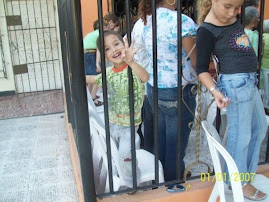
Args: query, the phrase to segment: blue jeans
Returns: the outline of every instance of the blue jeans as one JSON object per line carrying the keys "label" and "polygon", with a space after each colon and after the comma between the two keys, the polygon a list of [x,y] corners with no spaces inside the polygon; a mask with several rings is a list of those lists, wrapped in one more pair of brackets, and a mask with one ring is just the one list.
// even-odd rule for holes
{"label": "blue jeans", "polygon": [[[178,88],[168,88],[164,89],[158,88],[158,134],[159,158],[163,165],[164,169],[164,173],[165,181],[175,180],[177,176],[177,153],[178,131],[178,110],[177,105],[178,93]],[[182,141],[180,147],[181,157],[183,158],[180,159],[182,176],[185,169],[185,164],[183,160],[186,154],[186,150],[188,143],[190,131],[188,124],[194,120],[193,116],[182,101],[182,120],[181,125],[182,137]],[[196,105],[195,96],[191,91],[193,84],[188,84],[184,89],[183,94],[183,98],[186,103],[193,113],[194,113]],[[147,91],[148,99],[153,112],[154,111],[153,96],[153,87],[147,84]]]}
{"label": "blue jeans", "polygon": [[[263,104],[260,95],[256,86],[257,82],[257,73],[239,73],[237,74],[219,75],[218,82],[218,87],[223,94],[230,98],[230,103],[227,108],[227,118],[228,136],[226,149],[234,160],[240,173],[256,173],[257,166],[259,160],[260,146],[266,134],[267,126]],[[240,174],[242,184],[246,183],[244,178],[245,174]],[[226,167],[224,172],[228,173]],[[229,178],[227,178],[229,183]]]}
{"label": "blue jeans", "polygon": [[89,53],[84,53],[84,58],[85,74],[88,75],[97,75],[98,73],[96,71],[96,53],[91,53],[87,52]]}
{"label": "blue jeans", "polygon": [[151,107],[149,103],[148,97],[149,96],[145,95],[143,106],[143,114],[144,132],[144,149],[152,153],[153,153],[154,137],[154,124],[153,113]]}

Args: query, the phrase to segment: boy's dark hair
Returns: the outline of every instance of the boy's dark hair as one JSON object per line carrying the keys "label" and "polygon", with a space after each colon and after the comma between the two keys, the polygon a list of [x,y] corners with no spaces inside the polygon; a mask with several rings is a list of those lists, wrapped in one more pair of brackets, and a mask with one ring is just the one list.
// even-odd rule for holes
{"label": "boy's dark hair", "polygon": [[120,24],[120,22],[118,18],[114,13],[110,12],[106,14],[103,18],[104,26],[107,26],[112,19],[112,22],[117,26],[121,25]]}
{"label": "boy's dark hair", "polygon": [[99,24],[98,20],[99,19],[95,20],[93,26],[94,30],[99,29]]}
{"label": "boy's dark hair", "polygon": [[[113,35],[117,36],[117,37],[120,41],[124,43],[122,36],[116,31],[112,30],[106,30],[102,33],[104,33],[104,38],[109,35]],[[97,39],[97,47],[99,51],[101,47],[100,42],[100,35]]]}

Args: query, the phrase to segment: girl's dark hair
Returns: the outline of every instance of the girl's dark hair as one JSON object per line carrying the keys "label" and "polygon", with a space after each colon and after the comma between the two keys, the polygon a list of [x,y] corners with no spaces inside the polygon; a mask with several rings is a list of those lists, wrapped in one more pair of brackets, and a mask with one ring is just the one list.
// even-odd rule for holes
{"label": "girl's dark hair", "polygon": [[[152,3],[152,0],[142,0],[139,2],[138,9],[138,18],[141,18],[144,23],[145,26],[147,23],[147,15],[151,15],[152,13],[152,8],[151,10],[152,6],[151,7]],[[155,0],[156,4],[156,6],[157,6],[165,0]]]}
{"label": "girl's dark hair", "polygon": [[[102,33],[104,33],[104,38],[109,35],[115,35],[120,41],[124,43],[122,36],[116,31],[112,30],[106,30]],[[100,40],[100,35],[97,39],[97,47],[99,51],[101,47]]]}

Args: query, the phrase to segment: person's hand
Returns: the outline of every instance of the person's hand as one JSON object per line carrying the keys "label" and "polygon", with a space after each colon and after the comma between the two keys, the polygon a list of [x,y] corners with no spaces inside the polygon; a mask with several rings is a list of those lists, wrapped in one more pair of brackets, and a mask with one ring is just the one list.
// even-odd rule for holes
{"label": "person's hand", "polygon": [[215,89],[212,93],[215,99],[217,107],[221,109],[227,107],[230,102],[230,99],[224,96],[220,91],[216,89],[216,91]]}
{"label": "person's hand", "polygon": [[133,49],[134,43],[134,39],[132,42],[129,48],[127,38],[124,39],[124,45],[126,47],[122,50],[121,57],[124,62],[129,65],[133,62],[133,58],[135,53],[139,50],[139,46],[136,50]]}
{"label": "person's hand", "polygon": [[96,64],[96,72],[101,73],[101,68],[100,64]]}

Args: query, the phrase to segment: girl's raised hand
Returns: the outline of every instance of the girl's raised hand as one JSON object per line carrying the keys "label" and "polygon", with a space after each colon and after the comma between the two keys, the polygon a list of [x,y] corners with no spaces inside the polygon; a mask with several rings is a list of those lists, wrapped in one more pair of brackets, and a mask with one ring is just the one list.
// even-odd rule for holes
{"label": "girl's raised hand", "polygon": [[215,99],[217,107],[221,109],[227,107],[230,102],[230,99],[224,96],[221,92],[216,89],[216,90],[213,91],[213,95]]}
{"label": "girl's raised hand", "polygon": [[131,44],[129,48],[128,42],[126,37],[124,40],[124,44],[125,48],[122,51],[121,57],[125,63],[129,65],[133,60],[134,54],[139,50],[139,46],[138,48],[134,50],[133,48],[134,46],[134,41],[133,39]]}

